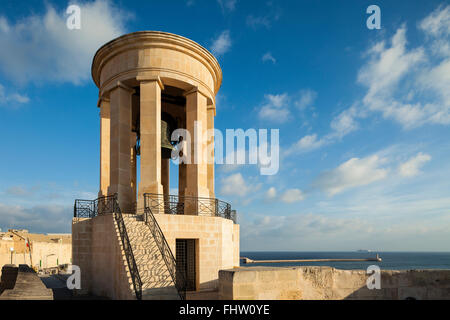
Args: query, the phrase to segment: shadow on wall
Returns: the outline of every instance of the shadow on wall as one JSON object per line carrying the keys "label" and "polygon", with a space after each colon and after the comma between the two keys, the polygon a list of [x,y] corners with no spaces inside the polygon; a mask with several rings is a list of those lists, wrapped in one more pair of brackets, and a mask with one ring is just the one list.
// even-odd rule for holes
{"label": "shadow on wall", "polygon": [[341,300],[345,299],[352,300],[403,300],[450,299],[450,270],[425,270],[395,271],[391,270],[381,271],[381,289],[367,289],[367,279],[371,275],[367,275],[365,270],[340,270],[329,267],[303,267],[279,268],[251,267],[249,268],[238,268],[230,270],[220,270],[219,275],[219,299],[234,300]]}
{"label": "shadow on wall", "polygon": [[6,290],[10,290],[14,288],[16,281],[18,270],[17,266],[13,265],[4,265],[2,268],[1,278],[0,281],[0,295]]}
{"label": "shadow on wall", "polygon": [[366,284],[348,295],[345,299],[350,300],[435,300],[450,299],[450,270],[411,270],[407,271],[381,271],[381,288],[369,290]]}
{"label": "shadow on wall", "polygon": [[[47,288],[41,280],[35,271],[27,265],[20,265],[17,269],[17,267],[8,266],[11,268],[15,268],[17,273],[16,279],[13,287],[4,289],[0,296],[0,300],[53,300],[53,294],[52,290]],[[6,270],[3,268],[6,273],[12,275],[12,270]],[[8,281],[12,280],[12,278],[9,278]],[[12,285],[10,281],[9,287]],[[3,281],[3,275],[2,278]]]}

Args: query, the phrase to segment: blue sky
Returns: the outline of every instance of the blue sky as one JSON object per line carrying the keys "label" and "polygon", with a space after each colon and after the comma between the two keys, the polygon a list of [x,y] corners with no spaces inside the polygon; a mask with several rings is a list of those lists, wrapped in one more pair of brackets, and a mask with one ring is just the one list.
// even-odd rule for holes
{"label": "blue sky", "polygon": [[[257,166],[216,166],[216,196],[230,202],[239,213],[242,250],[296,250],[300,251],[369,249],[391,251],[450,251],[450,82],[450,1],[246,1],[242,0],[134,1],[35,1],[23,2],[3,1],[0,11],[0,189],[0,228],[27,228],[36,232],[69,232],[74,198],[96,198],[99,180],[99,111],[96,107],[98,91],[90,77],[90,64],[97,47],[119,35],[140,30],[157,30],[175,33],[190,38],[214,52],[222,66],[224,81],[218,96],[216,127],[224,131],[229,128],[280,129],[280,171],[274,176],[261,176]],[[82,29],[70,31],[65,27],[65,9],[72,3],[81,6]],[[381,30],[368,30],[366,8],[373,3],[381,8]]]}

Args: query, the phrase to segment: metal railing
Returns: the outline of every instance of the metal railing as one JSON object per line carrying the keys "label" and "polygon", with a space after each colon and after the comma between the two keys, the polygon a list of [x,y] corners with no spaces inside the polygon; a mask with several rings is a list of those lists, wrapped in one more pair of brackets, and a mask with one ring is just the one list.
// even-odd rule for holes
{"label": "metal railing", "polygon": [[177,267],[176,260],[159,225],[156,220],[154,216],[150,207],[145,207],[144,212],[144,220],[150,230],[159,249],[163,259],[171,276],[179,295],[181,300],[186,300],[186,295],[187,281],[184,274]]}
{"label": "metal railing", "polygon": [[120,208],[118,204],[117,197],[114,204],[116,204],[115,209],[114,215],[118,226],[119,232],[122,242],[123,247],[129,268],[137,300],[142,300],[142,281],[140,277],[138,267],[135,260],[131,245],[123,218],[123,215]]}
{"label": "metal railing", "polygon": [[229,219],[236,223],[236,211],[231,209],[231,205],[218,199],[211,198],[184,196],[154,194],[148,193],[144,195],[144,207],[149,208],[154,212],[162,212],[169,214],[181,215],[185,214],[186,209],[197,215],[204,216],[214,216]]}
{"label": "metal railing", "polygon": [[121,210],[116,195],[111,196],[101,197],[95,200],[81,200],[79,199],[75,200],[74,209],[74,218],[93,218],[99,215],[106,214],[113,214],[117,224],[124,251],[131,276],[137,300],[142,300],[142,283],[132,249]]}
{"label": "metal railing", "polygon": [[117,201],[117,196],[115,195],[102,197],[94,200],[83,200],[79,199],[75,200],[74,209],[74,217],[81,218],[92,218],[99,215],[106,214],[114,213],[115,204]]}

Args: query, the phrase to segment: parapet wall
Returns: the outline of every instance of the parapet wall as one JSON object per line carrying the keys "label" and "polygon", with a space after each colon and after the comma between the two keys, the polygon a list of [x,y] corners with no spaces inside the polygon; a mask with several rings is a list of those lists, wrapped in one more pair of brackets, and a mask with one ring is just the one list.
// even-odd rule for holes
{"label": "parapet wall", "polygon": [[394,300],[415,299],[419,300],[436,299],[450,299],[450,270],[421,270],[401,271],[387,270],[381,271],[381,289],[368,290],[366,283],[369,276],[365,270],[340,270],[329,267],[288,267],[284,268],[262,267],[249,267],[219,271],[219,298],[225,300],[340,300],[344,299],[359,300]]}
{"label": "parapet wall", "polygon": [[[1,286],[3,291],[0,295],[0,300],[53,300],[53,294],[52,290],[47,288],[33,269],[26,265],[21,265],[18,267],[6,266],[5,270],[9,275],[6,277],[2,276],[2,282]],[[15,279],[11,275],[12,272],[16,273]]]}

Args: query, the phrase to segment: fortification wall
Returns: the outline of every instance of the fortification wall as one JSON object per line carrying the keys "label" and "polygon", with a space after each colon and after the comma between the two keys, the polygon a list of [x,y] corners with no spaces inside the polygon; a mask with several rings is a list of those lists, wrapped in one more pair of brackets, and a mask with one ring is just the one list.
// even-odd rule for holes
{"label": "fortification wall", "polygon": [[229,270],[220,270],[219,275],[219,298],[225,300],[340,300],[344,299],[359,300],[394,300],[415,299],[419,300],[434,299],[450,299],[450,270],[419,270],[403,271],[381,270],[381,289],[368,290],[366,283],[369,276],[365,270],[340,270],[329,267],[289,267],[284,268],[262,267],[251,267],[249,268],[237,268]]}

